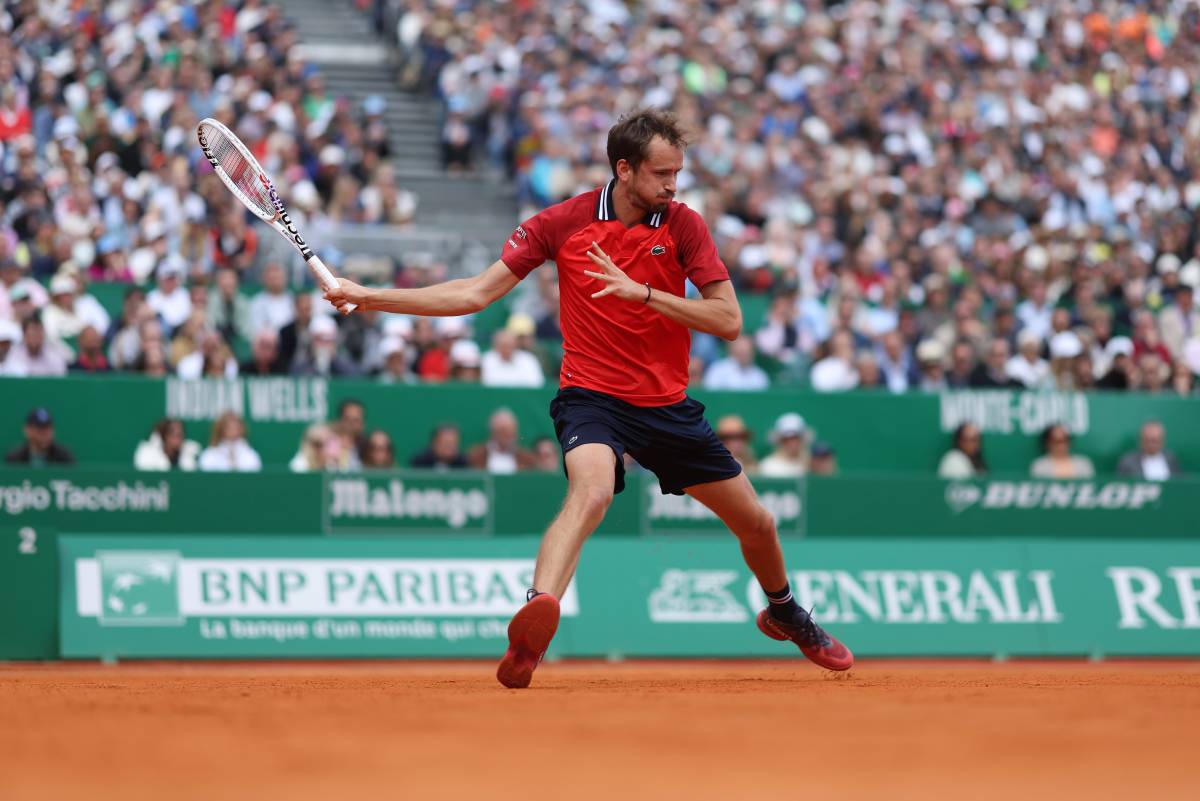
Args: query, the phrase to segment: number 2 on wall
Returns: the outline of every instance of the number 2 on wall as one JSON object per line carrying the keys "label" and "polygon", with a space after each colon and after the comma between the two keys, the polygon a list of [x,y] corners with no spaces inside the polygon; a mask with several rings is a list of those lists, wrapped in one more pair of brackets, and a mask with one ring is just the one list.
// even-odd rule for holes
{"label": "number 2 on wall", "polygon": [[31,527],[23,527],[17,531],[19,539],[18,553],[25,555],[37,555],[37,531]]}

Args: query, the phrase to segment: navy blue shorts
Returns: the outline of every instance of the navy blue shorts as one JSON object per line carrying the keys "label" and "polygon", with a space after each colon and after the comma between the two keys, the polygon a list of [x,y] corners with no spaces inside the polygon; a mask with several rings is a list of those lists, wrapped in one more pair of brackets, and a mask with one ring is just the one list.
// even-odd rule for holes
{"label": "navy blue shorts", "polygon": [[561,389],[551,403],[550,411],[564,456],[568,451],[583,444],[600,443],[609,445],[617,456],[614,492],[620,493],[625,486],[623,454],[628,453],[641,465],[656,474],[663,494],[681,495],[686,487],[734,477],[741,472],[741,467],[717,437],[703,415],[705,406],[689,397],[673,405],[657,407],[638,407],[604,393],[574,387]]}

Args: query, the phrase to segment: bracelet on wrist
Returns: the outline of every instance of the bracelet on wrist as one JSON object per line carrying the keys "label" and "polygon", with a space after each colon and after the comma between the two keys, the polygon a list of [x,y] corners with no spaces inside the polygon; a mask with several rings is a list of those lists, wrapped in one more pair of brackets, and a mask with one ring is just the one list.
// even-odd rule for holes
{"label": "bracelet on wrist", "polygon": [[647,291],[646,296],[643,302],[644,305],[647,304],[650,299],[651,295],[651,288],[648,282],[645,284]]}

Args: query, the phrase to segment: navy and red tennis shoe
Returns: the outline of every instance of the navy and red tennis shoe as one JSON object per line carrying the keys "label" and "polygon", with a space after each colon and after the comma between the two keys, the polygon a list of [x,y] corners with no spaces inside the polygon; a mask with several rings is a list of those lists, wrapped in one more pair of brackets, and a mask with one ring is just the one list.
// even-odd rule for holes
{"label": "navy and red tennis shoe", "polygon": [[756,621],[759,629],[767,636],[776,640],[794,642],[809,660],[822,667],[832,671],[843,671],[852,667],[854,662],[853,655],[848,648],[827,632],[813,620],[811,614],[802,608],[797,608],[790,621],[780,620],[772,615],[769,608],[761,610]]}

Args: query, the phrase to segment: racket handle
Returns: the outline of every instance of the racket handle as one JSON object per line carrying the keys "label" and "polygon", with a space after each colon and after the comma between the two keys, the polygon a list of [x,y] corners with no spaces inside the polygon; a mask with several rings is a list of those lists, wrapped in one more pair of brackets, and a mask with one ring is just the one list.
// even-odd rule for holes
{"label": "racket handle", "polygon": [[[329,289],[336,288],[338,284],[336,279],[332,273],[316,255],[312,255],[307,261],[309,267],[317,278],[322,287]],[[358,307],[354,304],[348,304],[345,308],[347,313],[354,311]]]}

